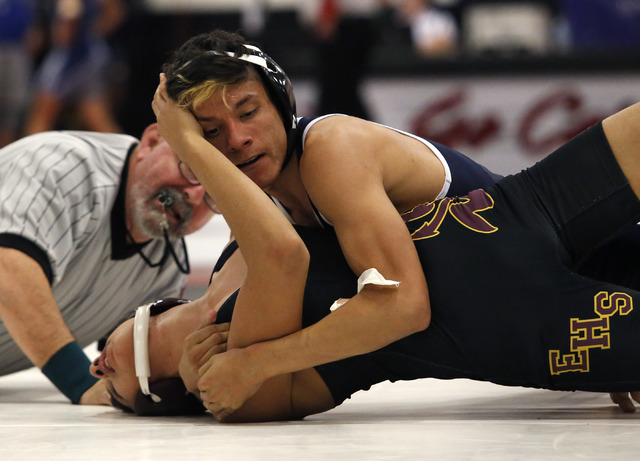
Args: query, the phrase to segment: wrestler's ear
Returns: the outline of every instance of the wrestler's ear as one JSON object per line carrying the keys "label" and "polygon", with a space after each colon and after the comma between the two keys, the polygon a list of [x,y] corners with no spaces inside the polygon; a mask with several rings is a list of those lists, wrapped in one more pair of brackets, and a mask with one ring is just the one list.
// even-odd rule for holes
{"label": "wrestler's ear", "polygon": [[198,415],[206,412],[205,408],[196,396],[188,392],[185,387],[183,381],[179,378],[167,378],[169,379],[160,380],[150,384],[150,392],[156,396],[160,397],[161,401],[157,403],[153,401],[151,397],[139,391],[136,395],[134,403],[134,411],[136,415],[143,416],[165,416]]}

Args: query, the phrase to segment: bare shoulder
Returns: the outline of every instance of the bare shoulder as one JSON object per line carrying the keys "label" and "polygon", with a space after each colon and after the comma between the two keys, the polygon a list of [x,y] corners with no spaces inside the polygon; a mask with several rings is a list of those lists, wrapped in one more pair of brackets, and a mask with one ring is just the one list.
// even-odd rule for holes
{"label": "bare shoulder", "polygon": [[378,200],[385,197],[385,183],[384,176],[388,170],[385,159],[384,136],[379,130],[391,131],[373,123],[352,117],[336,116],[321,120],[313,126],[305,143],[305,149],[299,165],[301,180],[311,200],[324,217],[336,225],[342,221],[343,216],[352,217],[350,211],[368,201]]}
{"label": "bare shoulder", "polygon": [[354,117],[342,115],[338,115],[323,118],[312,125],[306,134],[305,143],[305,157],[308,150],[312,155],[316,150],[321,150],[329,146],[342,144],[361,143],[372,136],[380,128],[377,124]]}
{"label": "bare shoulder", "polygon": [[361,167],[372,168],[381,160],[382,147],[385,143],[384,139],[391,131],[372,122],[349,116],[340,115],[323,118],[314,124],[309,130],[305,138],[304,151],[300,164],[301,174],[308,179],[312,176],[320,175],[326,181],[326,173],[331,173],[331,177],[336,178],[340,177],[348,172],[352,175]]}
{"label": "bare shoulder", "polygon": [[[369,197],[378,196],[372,192],[384,192],[397,210],[404,210],[423,202],[434,199],[442,189],[445,178],[445,170],[440,160],[425,143],[413,136],[380,124],[348,116],[333,116],[320,120],[309,130],[300,164],[301,177],[315,204],[321,207],[332,208],[343,201],[347,193],[366,190]],[[358,194],[361,201],[364,194]]]}

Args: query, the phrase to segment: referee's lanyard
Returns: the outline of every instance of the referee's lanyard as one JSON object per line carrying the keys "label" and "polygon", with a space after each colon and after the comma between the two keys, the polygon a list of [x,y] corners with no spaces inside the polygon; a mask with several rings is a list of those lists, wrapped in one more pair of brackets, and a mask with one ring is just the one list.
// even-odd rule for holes
{"label": "referee's lanyard", "polygon": [[[185,258],[184,265],[180,263],[178,256],[169,238],[167,227],[163,225],[163,232],[165,244],[165,250],[160,260],[154,263],[143,253],[140,245],[134,243],[137,252],[149,267],[157,267],[163,265],[169,254],[171,255],[178,267],[179,271],[185,274],[190,274],[190,264],[189,262],[186,244],[184,237],[181,240]],[[134,241],[128,229],[126,229],[129,238],[133,243]]]}

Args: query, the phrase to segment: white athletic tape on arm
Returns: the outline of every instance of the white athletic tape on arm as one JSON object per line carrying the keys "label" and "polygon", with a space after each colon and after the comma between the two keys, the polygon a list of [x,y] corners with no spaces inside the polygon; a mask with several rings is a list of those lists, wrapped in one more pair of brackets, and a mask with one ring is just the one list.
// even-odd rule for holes
{"label": "white athletic tape on arm", "polygon": [[348,299],[341,299],[334,301],[334,302],[330,307],[330,311],[333,311],[337,309],[350,300]]}
{"label": "white athletic tape on arm", "polygon": [[[374,268],[371,268],[364,271],[359,278],[357,284],[357,290],[358,294],[366,285],[388,286],[397,288],[401,282],[386,279],[380,274],[378,270]],[[334,302],[330,308],[330,311],[333,311],[345,304],[350,299],[339,299]]]}
{"label": "white athletic tape on arm", "polygon": [[364,286],[369,284],[381,286],[389,286],[398,287],[401,282],[390,280],[385,279],[375,268],[371,268],[364,271],[361,275],[358,280],[358,289],[357,287],[358,294],[364,287]]}

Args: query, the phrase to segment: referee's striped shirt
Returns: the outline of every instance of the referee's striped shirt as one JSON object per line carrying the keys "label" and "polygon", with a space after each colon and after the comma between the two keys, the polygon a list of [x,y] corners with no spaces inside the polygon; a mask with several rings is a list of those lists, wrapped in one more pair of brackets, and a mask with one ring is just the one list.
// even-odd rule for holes
{"label": "referee's striped shirt", "polygon": [[[161,267],[151,268],[134,252],[114,258],[118,252],[113,243],[124,242],[123,230],[112,238],[113,220],[124,216],[124,207],[116,206],[113,212],[129,150],[138,140],[127,135],[80,132],[49,132],[26,137],[0,150],[0,246],[18,248],[38,261],[49,278],[54,296],[66,323],[80,345],[84,347],[106,334],[138,305],[168,296],[178,296],[186,280],[170,257]],[[33,366],[9,335],[4,325],[0,320],[0,376]],[[162,240],[155,240],[144,246],[144,252],[154,262],[163,256],[165,244]],[[174,245],[180,257],[184,258],[181,245]]]}

